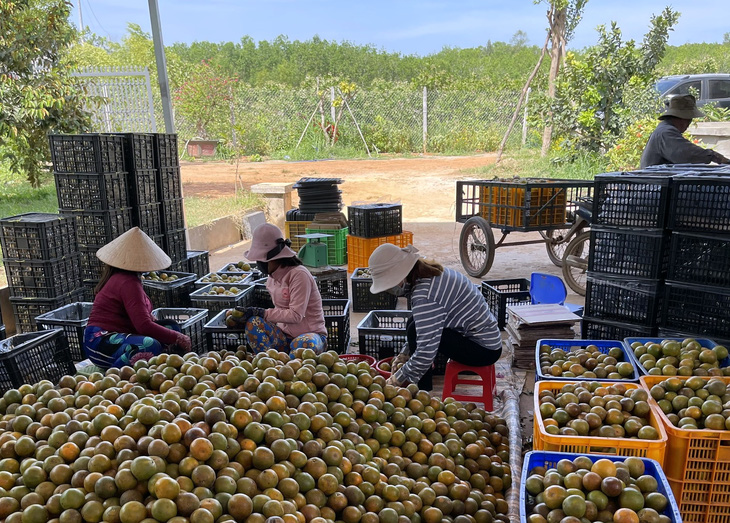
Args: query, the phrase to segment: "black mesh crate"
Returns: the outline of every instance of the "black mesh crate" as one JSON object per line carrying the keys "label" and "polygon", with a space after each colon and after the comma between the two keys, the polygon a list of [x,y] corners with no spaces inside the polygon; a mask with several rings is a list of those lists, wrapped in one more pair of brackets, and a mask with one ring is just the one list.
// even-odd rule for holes
{"label": "black mesh crate", "polygon": [[155,167],[159,168],[166,167],[175,167],[179,166],[178,144],[177,134],[156,133],[155,136]]}
{"label": "black mesh crate", "polygon": [[660,172],[653,175],[646,173],[637,174],[631,173],[612,173],[602,174],[595,177],[594,203],[592,223],[599,226],[614,226],[663,229],[667,222],[667,215],[669,208],[670,189],[672,178],[666,174]]}
{"label": "black mesh crate", "polygon": [[637,279],[615,276],[607,276],[588,273],[587,277],[584,314],[590,317],[633,324],[651,326],[655,325],[659,316],[663,286],[663,280]]}
{"label": "black mesh crate", "polygon": [[670,234],[661,230],[626,230],[618,228],[599,228],[593,227],[591,231],[588,270],[592,272],[641,278],[660,279],[666,274],[669,262],[669,246]]}
{"label": "black mesh crate", "polygon": [[75,369],[66,346],[66,339],[61,330],[45,330],[43,331],[16,335],[0,342],[0,390],[4,391],[13,388],[17,388],[24,384],[33,384],[43,380],[48,380],[55,384],[59,382],[62,376],[75,374]]}
{"label": "black mesh crate", "polygon": [[449,358],[444,354],[438,351],[434,360],[433,367],[433,375],[445,375],[446,368]]}
{"label": "black mesh crate", "polygon": [[726,289],[700,285],[685,284],[671,281],[667,281],[665,285],[666,289],[663,304],[663,310],[660,325],[663,328],[696,333],[708,338],[718,337],[723,338],[730,338],[730,289]]}
{"label": "black mesh crate", "polygon": [[301,212],[298,208],[294,208],[286,211],[286,221],[307,221],[311,222],[314,221],[317,213],[309,213]]}
{"label": "black mesh crate", "polygon": [[314,277],[322,299],[348,299],[347,269],[329,267],[324,269],[310,269]]}
{"label": "black mesh crate", "polygon": [[674,281],[723,287],[730,287],[730,235],[708,235],[674,232],[671,237],[670,261],[667,278]]}
{"label": "black mesh crate", "polygon": [[116,172],[114,173],[54,173],[59,208],[65,211],[103,211],[130,206],[130,200],[128,192],[128,174],[124,172]]}
{"label": "black mesh crate", "polygon": [[669,224],[669,228],[675,231],[721,233],[730,233],[730,177],[726,176],[691,174],[675,176],[673,180],[673,191]]}
{"label": "black mesh crate", "polygon": [[11,297],[10,300],[13,310],[15,318],[17,331],[25,333],[37,331],[36,318],[41,315],[49,312],[66,305],[83,300],[84,290],[80,289],[78,290],[52,299],[26,298]]}
{"label": "black mesh crate", "polygon": [[149,236],[154,238],[163,234],[163,227],[160,214],[161,206],[163,204],[157,203],[139,206],[132,209],[133,225],[137,226]]}
{"label": "black mesh crate", "polygon": [[198,354],[202,354],[207,350],[207,346],[203,331],[203,328],[208,318],[208,309],[179,308],[157,308],[151,312],[155,320],[170,320],[176,322],[181,329],[181,332],[191,338],[192,351]]}
{"label": "black mesh crate", "polygon": [[339,354],[346,353],[350,343],[350,301],[346,299],[323,299],[322,302],[327,333],[327,350],[333,350]]}
{"label": "black mesh crate", "polygon": [[93,302],[95,297],[95,291],[96,285],[100,282],[97,280],[84,280],[83,285],[81,289],[82,294],[81,295],[80,301]]}
{"label": "black mesh crate", "polygon": [[94,246],[98,248],[106,244],[121,235],[132,227],[132,217],[131,208],[118,209],[105,211],[62,211],[76,218],[76,229],[77,239],[79,246],[83,246],[90,247]]}
{"label": "black mesh crate", "polygon": [[388,310],[376,310],[368,313],[358,326],[359,350],[360,354],[364,354],[373,357],[378,361],[399,354],[406,343],[406,323],[412,315],[411,311],[401,310],[394,311]]}
{"label": "black mesh crate", "polygon": [[0,325],[0,340],[4,340],[6,337],[6,328],[4,325]]}
{"label": "black mesh crate", "polygon": [[245,350],[247,346],[245,335],[245,331],[243,327],[230,328],[225,325],[226,310],[221,310],[215,314],[213,318],[204,325],[203,331],[206,342],[206,347],[208,351],[221,351],[226,350],[236,352],[242,347],[240,350]]}
{"label": "black mesh crate", "polygon": [[183,200],[181,197],[176,199],[165,199],[162,203],[162,222],[165,230],[179,230],[185,228]]}
{"label": "black mesh crate", "polygon": [[367,268],[356,268],[353,272],[351,277],[352,293],[352,308],[354,312],[367,312],[375,310],[391,310],[396,308],[398,297],[394,295],[384,292],[373,294],[369,291],[372,284],[372,279]]}
{"label": "black mesh crate", "polygon": [[75,219],[71,216],[64,216],[56,214],[40,213],[29,213],[0,219],[0,242],[2,246],[2,256],[6,259],[24,260],[31,259],[35,260],[60,258],[75,253],[77,249],[76,230]]}
{"label": "black mesh crate", "polygon": [[348,207],[348,217],[350,234],[360,237],[369,238],[384,236],[402,234],[402,205],[398,204],[382,203],[374,203],[372,204],[352,205]]}
{"label": "black mesh crate", "polygon": [[151,169],[155,169],[155,135],[151,133],[123,133],[126,169],[130,172]]}
{"label": "black mesh crate", "polygon": [[182,198],[182,185],[180,171],[180,167],[161,167],[158,171],[158,192],[162,201]]}
{"label": "black mesh crate", "polygon": [[135,206],[140,206],[158,203],[159,199],[157,183],[157,170],[153,169],[146,169],[144,170],[130,171],[128,175],[128,183],[130,191],[130,205]]}
{"label": "black mesh crate", "polygon": [[148,274],[143,275],[143,286],[145,291],[155,308],[189,308],[191,304],[190,295],[195,289],[194,283],[196,275],[182,272],[164,271],[159,271],[158,274],[165,274],[168,276],[177,276],[177,279],[164,281],[150,280]]}
{"label": "black mesh crate", "polygon": [[186,231],[185,229],[175,230],[170,230],[166,229],[164,233],[164,244],[162,247],[171,259],[173,263],[177,263],[186,259],[187,255],[187,248]]}
{"label": "black mesh crate", "polygon": [[251,306],[255,307],[266,308],[270,308],[274,307],[273,301],[269,292],[266,287],[264,283],[256,283],[253,285],[252,298],[252,304]]}
{"label": "black mesh crate", "polygon": [[[196,290],[190,293],[190,298],[192,307],[208,309],[210,314],[213,315],[224,310],[233,308],[239,306],[239,307],[260,306],[254,305],[253,294],[253,285],[244,283],[245,284],[226,284],[210,285]],[[234,295],[214,294],[207,294],[215,287],[227,289],[236,288],[241,292]]]}
{"label": "black mesh crate", "polygon": [[209,251],[187,251],[187,266],[184,272],[188,272],[196,274],[200,277],[210,272],[209,255]]}
{"label": "black mesh crate", "polygon": [[51,298],[71,292],[80,287],[82,283],[79,254],[74,254],[59,259],[47,261],[38,261],[30,260],[18,261],[4,260],[7,279],[12,296],[30,298]]}
{"label": "black mesh crate", "polygon": [[80,265],[81,277],[83,281],[91,280],[96,281],[100,279],[104,264],[96,256],[97,248],[82,248],[79,249],[80,253]]}
{"label": "black mesh crate", "polygon": [[628,337],[652,337],[656,332],[656,327],[652,327],[612,321],[583,316],[581,323],[581,338],[592,340],[621,340]]}
{"label": "black mesh crate", "polygon": [[487,302],[491,313],[496,317],[500,331],[506,327],[508,317],[507,306],[514,305],[531,304],[530,287],[530,280],[522,278],[515,279],[504,279],[483,281],[481,285],[481,291],[483,296]]}
{"label": "black mesh crate", "polygon": [[124,153],[124,139],[121,135],[101,134],[82,134],[80,135],[49,135],[49,141],[53,167],[54,171],[60,173],[108,173],[121,172],[125,170]]}
{"label": "black mesh crate", "polygon": [[87,325],[93,303],[89,302],[76,302],[38,316],[36,319],[36,323],[39,329],[61,329],[65,334],[68,346],[68,351],[73,362],[78,362],[87,358],[84,349],[84,331]]}

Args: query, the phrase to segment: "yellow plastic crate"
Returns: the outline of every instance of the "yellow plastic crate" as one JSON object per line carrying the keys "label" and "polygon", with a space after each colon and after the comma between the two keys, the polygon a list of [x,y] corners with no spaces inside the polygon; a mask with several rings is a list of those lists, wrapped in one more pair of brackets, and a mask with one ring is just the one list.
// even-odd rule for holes
{"label": "yellow plastic crate", "polygon": [[[650,425],[656,429],[660,436],[659,440],[646,440],[626,438],[608,438],[581,436],[553,435],[546,432],[539,408],[539,397],[541,392],[546,391],[558,392],[567,384],[584,384],[584,382],[564,381],[538,381],[534,393],[534,425],[533,446],[534,450],[583,454],[599,454],[643,457],[656,460],[661,466],[664,462],[665,452],[667,444],[667,436],[663,424],[659,421],[658,406],[652,406],[649,416]],[[640,385],[633,383],[618,382],[614,383],[601,383],[605,386],[621,385],[628,389],[638,389]]]}
{"label": "yellow plastic crate", "polygon": [[365,238],[349,235],[347,237],[347,250],[348,272],[352,272],[357,268],[364,267],[368,267],[370,254],[379,246],[386,243],[390,243],[401,247],[405,247],[413,242],[413,232],[405,231],[398,235],[370,238]]}
{"label": "yellow plastic crate", "polygon": [[[730,523],[730,431],[725,430],[721,431],[707,429],[687,430],[678,428],[671,423],[655,401],[650,396],[650,405],[658,412],[659,419],[668,436],[666,456],[663,468],[677,501],[684,522],[691,523],[709,522],[718,523]],[[665,376],[642,376],[639,382],[648,392],[652,387],[669,378]],[[721,377],[725,384],[730,383],[730,377]],[[701,377],[706,381],[714,377]]]}
{"label": "yellow plastic crate", "polygon": [[527,208],[526,189],[519,184],[490,185],[480,187],[480,215],[493,225],[501,226],[520,227],[525,226],[525,212],[529,213],[529,226],[541,226],[562,225],[566,223],[567,217],[566,202],[566,192],[564,188],[551,187],[549,182],[530,187],[530,204]]}
{"label": "yellow plastic crate", "polygon": [[298,253],[302,246],[307,243],[307,239],[295,237],[298,235],[302,235],[306,234],[306,230],[313,221],[286,221],[284,234],[291,242],[291,248]]}

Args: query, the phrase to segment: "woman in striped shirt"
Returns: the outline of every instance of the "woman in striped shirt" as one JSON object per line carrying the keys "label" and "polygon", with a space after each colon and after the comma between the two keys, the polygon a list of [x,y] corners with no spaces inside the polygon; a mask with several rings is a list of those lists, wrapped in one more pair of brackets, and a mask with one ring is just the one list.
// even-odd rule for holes
{"label": "woman in striped shirt", "polygon": [[400,248],[391,244],[385,244],[378,247],[368,259],[373,281],[371,293],[387,292],[398,295],[410,295],[413,315],[407,326],[407,347],[410,357],[402,367],[389,378],[388,383],[396,385],[418,382],[420,389],[431,389],[431,368],[438,351],[457,362],[471,366],[485,366],[494,364],[500,357],[502,348],[501,336],[496,319],[476,286],[462,274],[439,264],[422,260],[414,246]]}

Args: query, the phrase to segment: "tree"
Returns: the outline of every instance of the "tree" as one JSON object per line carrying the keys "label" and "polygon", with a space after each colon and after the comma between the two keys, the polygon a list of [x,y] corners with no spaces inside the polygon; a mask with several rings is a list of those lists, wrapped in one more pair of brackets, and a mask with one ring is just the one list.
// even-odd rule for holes
{"label": "tree", "polygon": [[69,22],[70,2],[63,0],[27,0],[23,2],[0,0],[0,86],[0,157],[8,161],[12,172],[25,174],[32,185],[37,187],[42,182],[43,166],[49,159],[48,132],[78,132],[86,129],[89,123],[89,115],[83,110],[84,92],[71,75],[73,64],[66,59],[70,46],[78,35]]}
{"label": "tree", "polygon": [[[574,31],[581,19],[583,10],[588,0],[548,0],[550,5],[547,15],[550,38],[550,65],[548,81],[548,102],[551,103],[555,99],[556,81],[565,55],[567,42],[572,38]],[[551,144],[553,127],[552,122],[552,110],[548,109],[546,124],[543,131],[541,155],[545,157]],[[536,0],[537,4],[544,0]]]}

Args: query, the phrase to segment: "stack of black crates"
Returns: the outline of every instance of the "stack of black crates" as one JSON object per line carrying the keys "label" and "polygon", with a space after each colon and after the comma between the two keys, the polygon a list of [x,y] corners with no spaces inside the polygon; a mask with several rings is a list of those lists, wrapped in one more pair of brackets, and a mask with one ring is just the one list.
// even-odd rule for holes
{"label": "stack of black crates", "polygon": [[75,217],[41,213],[29,213],[0,220],[0,242],[2,246],[3,259],[10,291],[10,301],[13,309],[17,332],[24,333],[36,331],[36,317],[60,307],[78,301],[82,298],[80,258],[77,247]]}
{"label": "stack of black crates", "polygon": [[592,221],[584,316],[582,324],[583,339],[622,339],[626,337],[648,337],[656,335],[656,326],[660,316],[664,282],[668,266],[669,233],[666,229],[670,200],[671,172],[657,171],[597,175],[595,179],[593,221]]}

